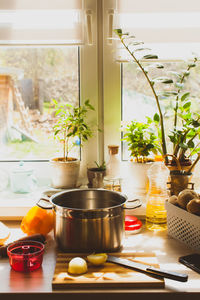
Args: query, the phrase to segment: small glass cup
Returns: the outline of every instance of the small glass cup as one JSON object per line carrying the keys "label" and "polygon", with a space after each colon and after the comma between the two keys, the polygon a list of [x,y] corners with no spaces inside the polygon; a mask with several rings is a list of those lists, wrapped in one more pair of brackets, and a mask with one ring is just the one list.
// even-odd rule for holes
{"label": "small glass cup", "polygon": [[104,189],[120,192],[122,191],[121,187],[121,183],[122,179],[120,178],[113,178],[105,177],[103,182],[104,186]]}

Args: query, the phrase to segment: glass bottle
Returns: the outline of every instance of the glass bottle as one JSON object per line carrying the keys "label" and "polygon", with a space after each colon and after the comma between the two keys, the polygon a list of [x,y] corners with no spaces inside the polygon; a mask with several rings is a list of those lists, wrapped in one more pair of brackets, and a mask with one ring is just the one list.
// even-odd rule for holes
{"label": "glass bottle", "polygon": [[121,192],[121,180],[120,161],[118,151],[119,153],[119,146],[117,145],[109,145],[108,147],[109,155],[109,159],[107,164],[106,165],[106,176],[104,179],[104,188],[110,190]]}
{"label": "glass bottle", "polygon": [[149,180],[149,189],[147,197],[146,212],[146,225],[147,229],[155,231],[159,231],[166,230],[167,228],[167,213],[165,207],[165,202],[168,196],[167,189],[167,183],[169,174],[169,170],[167,168],[164,164],[164,162],[155,162],[149,169],[147,173]]}
{"label": "glass bottle", "polygon": [[120,162],[118,153],[119,151],[119,146],[115,145],[109,145],[108,148],[109,154],[109,158],[108,162],[106,166],[106,177],[113,178],[120,177]]}

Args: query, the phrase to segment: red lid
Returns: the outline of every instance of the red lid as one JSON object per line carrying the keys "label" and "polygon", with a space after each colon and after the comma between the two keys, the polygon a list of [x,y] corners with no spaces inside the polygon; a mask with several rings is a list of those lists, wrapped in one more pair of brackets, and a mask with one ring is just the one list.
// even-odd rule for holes
{"label": "red lid", "polygon": [[127,215],[126,217],[125,215],[125,230],[128,231],[135,231],[140,230],[142,226],[142,222],[141,221],[137,219],[137,217],[131,215]]}
{"label": "red lid", "polygon": [[142,223],[139,219],[137,222],[137,223],[130,225],[126,225],[125,223],[125,230],[128,231],[133,231],[141,229],[142,225]]}
{"label": "red lid", "polygon": [[125,226],[127,226],[131,225],[136,224],[138,220],[135,216],[127,215],[125,217]]}

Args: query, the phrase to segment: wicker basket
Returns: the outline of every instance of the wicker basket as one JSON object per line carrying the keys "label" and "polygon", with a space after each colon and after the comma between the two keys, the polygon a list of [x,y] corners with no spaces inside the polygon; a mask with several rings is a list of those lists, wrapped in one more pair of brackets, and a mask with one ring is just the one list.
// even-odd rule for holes
{"label": "wicker basket", "polygon": [[169,235],[185,244],[191,248],[196,250],[200,250],[200,216],[195,215],[188,212],[183,209],[176,206],[166,201],[167,219],[168,233]]}

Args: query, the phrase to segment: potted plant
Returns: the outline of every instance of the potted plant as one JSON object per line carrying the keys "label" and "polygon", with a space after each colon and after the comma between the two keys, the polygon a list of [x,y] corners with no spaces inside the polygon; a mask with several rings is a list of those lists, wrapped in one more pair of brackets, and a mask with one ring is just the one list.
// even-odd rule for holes
{"label": "potted plant", "polygon": [[147,117],[147,123],[144,123],[135,121],[131,121],[131,123],[126,126],[126,128],[122,130],[125,132],[122,140],[126,141],[128,145],[128,149],[132,153],[130,154],[132,159],[129,163],[129,173],[131,177],[132,181],[132,185],[138,188],[146,189],[148,181],[147,172],[149,167],[154,160],[152,154],[156,155],[160,150],[158,140],[153,130],[152,126],[154,125],[151,119]]}
{"label": "potted plant", "polygon": [[[200,158],[199,135],[200,137],[200,115],[196,112],[192,112],[191,107],[192,102],[190,101],[191,97],[189,92],[184,92],[184,84],[190,74],[190,69],[196,67],[197,58],[195,57],[192,62],[187,65],[186,69],[181,72],[170,72],[176,78],[174,79],[163,76],[151,79],[148,70],[148,66],[143,66],[143,60],[156,60],[159,56],[152,54],[147,54],[138,58],[137,54],[150,49],[143,47],[143,42],[135,40],[135,37],[131,36],[127,33],[123,33],[121,29],[116,29],[115,31],[120,41],[144,75],[152,91],[158,111],[154,116],[153,120],[157,129],[157,134],[160,140],[162,154],[166,165],[170,170],[170,175],[185,176],[189,176]],[[172,128],[169,134],[166,135],[165,129],[164,116],[162,111],[160,102],[162,98],[170,98],[174,100],[174,119]],[[157,92],[156,87],[158,83],[164,84],[167,88],[161,92]],[[167,146],[171,141],[173,148],[172,153],[168,153]],[[159,63],[155,63],[154,66],[159,69],[164,69],[163,65]],[[174,84],[174,90],[168,88],[170,84]],[[194,160],[190,159],[196,154],[196,159]],[[149,66],[152,67],[152,61]]]}
{"label": "potted plant", "polygon": [[[55,188],[73,188],[77,187],[77,183],[79,175],[80,164],[80,160],[74,157],[69,156],[70,152],[76,144],[82,146],[84,142],[88,140],[93,135],[92,131],[87,122],[86,118],[88,111],[95,110],[88,99],[82,106],[73,107],[72,105],[66,104],[62,104],[55,100],[53,100],[55,107],[55,114],[57,117],[57,121],[53,128],[54,130],[54,136],[61,142],[62,146],[63,153],[62,157],[51,158],[50,162],[52,167],[52,186]],[[76,137],[78,138],[78,142],[73,139]]]}
{"label": "potted plant", "polygon": [[88,186],[89,188],[94,187],[103,187],[103,179],[106,174],[106,165],[104,160],[102,164],[98,164],[95,160],[96,167],[88,168],[87,168]]}

